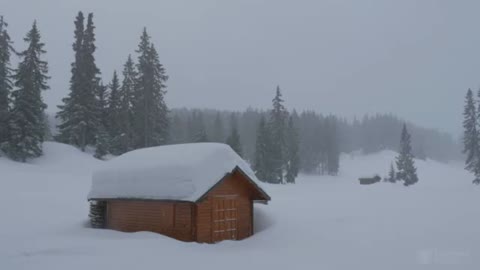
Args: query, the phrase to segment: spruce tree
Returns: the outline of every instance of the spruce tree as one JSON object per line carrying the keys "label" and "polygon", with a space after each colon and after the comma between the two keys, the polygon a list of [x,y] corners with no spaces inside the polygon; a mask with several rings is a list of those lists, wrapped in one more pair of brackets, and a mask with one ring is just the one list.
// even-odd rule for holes
{"label": "spruce tree", "polygon": [[271,163],[272,161],[272,170],[273,178],[272,180],[276,183],[285,183],[284,177],[286,166],[285,158],[286,146],[286,122],[288,114],[284,106],[281,92],[279,87],[277,85],[276,94],[272,101],[273,105],[273,108],[270,113],[270,119],[269,123],[270,137],[271,140],[269,152]]}
{"label": "spruce tree", "polygon": [[[472,182],[477,185],[480,184],[480,133],[478,132],[480,129],[480,105],[475,109],[477,109],[476,116],[476,128],[475,130],[477,135],[476,139],[477,143],[477,148],[475,152],[476,156],[471,162],[472,162],[473,167],[471,171],[472,171],[475,177],[473,181]],[[477,94],[477,97],[480,98],[480,89]]]}
{"label": "spruce tree", "polygon": [[108,107],[108,118],[107,133],[111,139],[110,146],[110,152],[115,155],[123,153],[121,125],[121,105],[120,86],[118,77],[116,71],[114,71],[113,77],[111,82],[108,86],[109,90]]}
{"label": "spruce tree", "polygon": [[386,182],[395,183],[396,181],[396,174],[395,169],[393,163],[391,163],[390,169],[388,175],[388,176],[385,180]]}
{"label": "spruce tree", "polygon": [[60,110],[56,117],[60,119],[60,124],[58,125],[59,133],[57,137],[59,141],[79,147],[83,152],[87,145],[96,145],[95,140],[100,123],[98,112],[98,104],[96,101],[97,88],[99,84],[99,80],[98,76],[100,72],[95,63],[94,53],[96,48],[93,19],[93,14],[89,13],[86,28],[84,28],[84,17],[82,12],[79,12],[76,18],[75,25],[75,41],[73,45],[73,49],[75,53],[75,59],[72,65],[72,76],[70,82],[70,92],[68,96],[62,100],[64,105],[58,106]]}
{"label": "spruce tree", "polygon": [[464,117],[463,124],[464,131],[463,136],[463,153],[465,153],[467,157],[465,161],[465,169],[475,173],[475,168],[477,164],[479,145],[478,140],[479,140],[477,128],[477,111],[475,106],[475,102],[473,98],[473,93],[471,89],[468,89],[467,94],[465,98],[465,108],[463,114]]}
{"label": "spruce tree", "polygon": [[463,140],[464,146],[463,153],[466,154],[465,169],[473,173],[477,176],[476,171],[476,167],[478,162],[479,154],[479,136],[477,128],[477,110],[476,108],[472,90],[468,89],[466,96],[464,112],[464,119],[463,123],[464,131]]}
{"label": "spruce tree", "polygon": [[405,186],[414,185],[418,180],[418,179],[414,162],[414,157],[412,153],[411,142],[411,137],[404,123],[401,135],[400,148],[399,155],[396,160],[397,168],[397,180],[403,181]]}
{"label": "spruce tree", "polygon": [[134,132],[135,124],[134,105],[135,99],[135,83],[137,79],[137,74],[134,63],[130,55],[129,55],[127,60],[124,66],[123,73],[123,79],[119,94],[120,98],[119,119],[119,130],[121,145],[117,154],[121,154],[129,151],[134,149],[135,141],[135,130]]}
{"label": "spruce tree", "polygon": [[44,111],[47,106],[42,99],[42,91],[49,88],[46,82],[48,78],[48,66],[46,61],[42,60],[42,55],[45,54],[44,45],[41,41],[41,37],[35,21],[32,28],[27,34],[24,40],[28,45],[27,49],[19,54],[21,60],[13,76],[15,89],[12,93],[13,103],[9,123],[9,139],[5,150],[12,159],[24,162],[29,158],[37,157],[42,155],[42,145],[45,135],[45,128]]}
{"label": "spruce tree", "polygon": [[154,46],[150,41],[150,37],[144,28],[138,48],[136,52],[139,54],[137,66],[138,75],[136,80],[135,95],[135,109],[134,107],[137,136],[136,146],[139,148],[154,146],[167,143],[169,126],[168,115],[168,109],[164,99],[166,84],[168,77],[162,64],[160,63],[158,54]]}
{"label": "spruce tree", "polygon": [[109,100],[109,98],[108,87],[103,84],[104,83],[100,81],[96,87],[95,86],[96,98],[96,106],[99,122],[99,126],[97,127],[103,126],[106,130],[109,125],[110,115],[108,100]]}
{"label": "spruce tree", "polygon": [[265,182],[272,182],[271,175],[271,168],[269,162],[269,146],[270,138],[266,121],[264,116],[262,114],[257,130],[255,149],[254,171],[258,179]]}
{"label": "spruce tree", "polygon": [[287,132],[287,151],[286,158],[287,156],[286,169],[286,174],[285,178],[287,183],[295,183],[295,180],[298,175],[299,171],[299,154],[298,156],[299,148],[299,142],[297,128],[295,125],[293,116],[290,116],[288,121]]}
{"label": "spruce tree", "polygon": [[237,120],[234,114],[232,112],[231,119],[231,127],[229,136],[227,137],[226,144],[227,144],[240,156],[242,156],[242,148],[240,140],[240,136],[238,131],[238,127]]}
{"label": "spruce tree", "polygon": [[8,122],[10,111],[10,95],[12,88],[12,80],[11,82],[12,72],[10,58],[13,51],[12,44],[11,40],[6,28],[9,25],[4,21],[3,16],[0,16],[0,147],[1,149],[3,144],[8,140]]}

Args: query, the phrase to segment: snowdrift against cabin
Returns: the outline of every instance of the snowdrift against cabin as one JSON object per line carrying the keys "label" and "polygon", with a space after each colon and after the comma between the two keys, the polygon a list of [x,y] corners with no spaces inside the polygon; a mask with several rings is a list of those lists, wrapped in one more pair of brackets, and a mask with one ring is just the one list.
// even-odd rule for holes
{"label": "snowdrift against cabin", "polygon": [[140,149],[129,152],[106,162],[103,167],[93,173],[91,190],[88,196],[88,200],[105,199],[137,199],[160,200],[173,200],[195,202],[199,199],[213,187],[226,175],[238,168],[262,191],[261,184],[248,164],[227,145],[219,143],[191,143],[187,144],[170,145]]}

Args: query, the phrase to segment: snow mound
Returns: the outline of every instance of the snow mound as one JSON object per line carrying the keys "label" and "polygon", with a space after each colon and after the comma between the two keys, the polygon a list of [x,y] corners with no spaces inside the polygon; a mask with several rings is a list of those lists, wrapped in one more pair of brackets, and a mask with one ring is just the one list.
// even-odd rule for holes
{"label": "snow mound", "polygon": [[53,168],[57,170],[62,168],[66,170],[89,170],[96,167],[104,162],[100,160],[93,158],[92,154],[80,151],[79,149],[73,146],[66,144],[55,142],[43,142],[43,156],[37,158],[30,161],[31,164],[35,165],[39,165],[45,168]]}
{"label": "snow mound", "polygon": [[91,190],[87,199],[104,199],[127,198],[164,200],[196,201],[226,175],[238,167],[251,178],[254,183],[260,187],[259,181],[247,163],[227,145],[218,143],[190,143],[155,147],[136,150],[126,153],[105,163],[101,168],[93,173]]}

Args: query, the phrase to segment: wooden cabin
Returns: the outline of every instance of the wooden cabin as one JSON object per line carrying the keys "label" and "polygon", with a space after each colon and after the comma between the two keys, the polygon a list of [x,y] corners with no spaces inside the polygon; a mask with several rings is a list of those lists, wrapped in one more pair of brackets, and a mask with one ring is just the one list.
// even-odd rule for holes
{"label": "wooden cabin", "polygon": [[90,216],[93,227],[106,228],[126,232],[149,231],[159,233],[183,241],[194,241],[204,243],[213,243],[225,240],[241,240],[254,234],[254,202],[267,203],[270,199],[248,165],[228,145],[212,143],[197,143],[165,146],[135,150],[105,163],[106,167],[93,174],[92,189],[88,197],[91,204]]}

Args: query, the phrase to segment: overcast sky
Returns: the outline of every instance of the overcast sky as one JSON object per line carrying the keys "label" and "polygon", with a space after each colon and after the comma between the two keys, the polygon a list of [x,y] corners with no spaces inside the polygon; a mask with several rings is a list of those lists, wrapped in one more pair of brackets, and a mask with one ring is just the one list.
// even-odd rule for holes
{"label": "overcast sky", "polygon": [[73,21],[78,11],[94,12],[97,38],[96,59],[105,80],[110,80],[113,70],[120,70],[128,55],[136,49],[142,29],[146,25],[169,75],[167,101],[170,107],[193,107],[243,110],[249,106],[261,108],[269,108],[276,84],[281,86],[288,108],[308,109],[350,117],[371,113],[393,113],[423,126],[438,128],[456,135],[461,134],[461,126],[464,94],[469,87],[479,89],[480,82],[480,1],[386,0],[369,1],[347,0],[314,1],[244,0],[233,1],[217,0],[185,1],[127,0],[0,0],[0,13],[5,16],[16,48],[24,49],[22,38],[36,18],[46,46],[51,78],[51,88],[44,96],[50,111],[56,111],[56,106],[67,93],[72,58]]}

